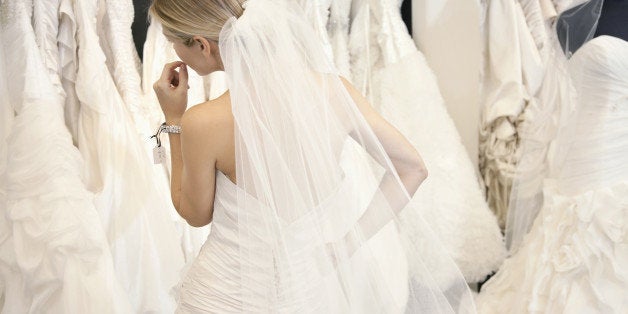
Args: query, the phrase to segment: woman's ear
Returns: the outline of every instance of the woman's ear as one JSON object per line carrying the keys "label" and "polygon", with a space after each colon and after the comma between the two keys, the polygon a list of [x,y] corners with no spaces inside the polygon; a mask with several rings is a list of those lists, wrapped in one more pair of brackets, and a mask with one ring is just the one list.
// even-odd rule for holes
{"label": "woman's ear", "polygon": [[201,49],[201,53],[206,57],[211,57],[212,53],[212,49],[208,40],[205,38],[201,36],[193,36],[192,38],[195,44]]}

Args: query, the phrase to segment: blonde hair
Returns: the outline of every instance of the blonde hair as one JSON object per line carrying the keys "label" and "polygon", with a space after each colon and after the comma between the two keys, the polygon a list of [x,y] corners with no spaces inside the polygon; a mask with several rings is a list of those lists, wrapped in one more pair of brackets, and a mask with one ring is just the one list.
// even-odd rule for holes
{"label": "blonde hair", "polygon": [[149,10],[150,16],[156,19],[162,24],[165,36],[181,39],[185,45],[189,46],[193,44],[192,36],[200,36],[218,43],[220,31],[229,18],[234,16],[237,18],[241,16],[243,12],[242,4],[245,0],[154,0]]}

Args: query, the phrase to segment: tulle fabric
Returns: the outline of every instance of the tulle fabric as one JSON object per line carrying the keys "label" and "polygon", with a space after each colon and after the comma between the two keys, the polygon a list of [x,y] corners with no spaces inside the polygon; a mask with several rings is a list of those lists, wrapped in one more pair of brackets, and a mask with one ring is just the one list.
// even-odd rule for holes
{"label": "tulle fabric", "polygon": [[563,51],[567,57],[571,57],[581,46],[592,38],[595,34],[602,8],[603,0],[573,0],[570,8],[562,12],[556,22],[556,30],[557,38],[561,45]]}
{"label": "tulle fabric", "polygon": [[419,239],[423,237],[420,231],[423,221],[416,218],[421,216],[430,226],[461,271],[467,282],[478,282],[497,269],[505,257],[506,251],[497,221],[487,205],[473,169],[473,165],[461,141],[455,125],[448,113],[435,76],[422,53],[417,49],[401,17],[400,11],[401,1],[393,0],[378,0],[374,1],[363,1],[357,10],[362,16],[355,19],[351,34],[351,55],[356,76],[352,78],[357,82],[367,82],[364,91],[383,118],[396,127],[421,154],[430,174],[421,187],[412,197],[411,204],[400,216],[400,221],[404,228],[404,237]]}
{"label": "tulle fabric", "polygon": [[[232,186],[232,203],[224,213],[215,212],[214,229],[223,224],[228,242],[210,238],[206,244],[208,264],[212,271],[205,275],[221,278],[220,282],[204,281],[210,288],[211,294],[195,295],[194,300],[206,311],[221,311],[223,305],[240,312],[318,313],[407,312],[475,312],[470,292],[456,266],[444,253],[427,225],[421,226],[424,235],[408,261],[421,271],[404,273],[398,281],[386,279],[403,258],[403,253],[391,261],[382,254],[382,244],[376,244],[377,237],[391,229],[398,235],[396,216],[409,201],[409,197],[384,150],[358,110],[336,73],[314,32],[305,21],[298,5],[280,1],[248,0],[243,16],[229,19],[221,32],[219,45],[225,67],[235,125],[237,186]],[[231,254],[209,249],[224,242]],[[182,302],[196,290],[184,288]],[[390,246],[398,245],[401,240],[389,235]],[[218,186],[230,184],[219,173]],[[202,275],[188,275],[187,280],[203,280]],[[210,303],[220,296],[228,296],[229,300]],[[180,311],[192,311],[184,304],[180,304]]]}

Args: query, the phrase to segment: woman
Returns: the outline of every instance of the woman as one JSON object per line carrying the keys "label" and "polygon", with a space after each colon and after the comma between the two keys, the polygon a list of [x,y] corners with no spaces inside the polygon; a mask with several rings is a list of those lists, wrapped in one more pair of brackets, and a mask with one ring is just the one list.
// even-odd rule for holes
{"label": "woman", "polygon": [[[181,127],[181,134],[169,133],[172,156],[172,200],[178,212],[192,226],[204,226],[213,221],[212,233],[182,283],[179,304],[180,312],[322,312],[326,313],[423,311],[437,312],[474,310],[468,290],[454,264],[439,249],[425,225],[425,240],[419,254],[430,258],[415,260],[411,251],[408,255],[412,263],[423,263],[425,272],[407,274],[406,260],[394,221],[427,174],[420,156],[402,135],[375,112],[367,102],[346,80],[339,78],[298,8],[285,1],[255,0],[244,3],[238,0],[156,0],[150,8],[151,15],[162,23],[164,31],[182,61],[166,64],[161,78],[153,85],[168,125]],[[222,70],[226,72],[229,91],[216,99],[196,106],[186,111],[188,66],[201,75]]]}

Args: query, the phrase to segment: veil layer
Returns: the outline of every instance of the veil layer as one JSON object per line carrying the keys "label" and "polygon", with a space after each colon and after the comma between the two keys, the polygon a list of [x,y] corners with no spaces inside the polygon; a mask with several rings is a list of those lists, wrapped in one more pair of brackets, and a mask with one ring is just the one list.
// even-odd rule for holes
{"label": "veil layer", "polygon": [[[235,124],[237,195],[237,245],[241,307],[244,312],[354,313],[395,312],[421,313],[474,312],[472,297],[461,274],[425,223],[419,223],[423,236],[420,243],[413,243],[414,251],[404,251],[396,218],[410,198],[383,147],[357,108],[315,33],[308,24],[298,5],[279,0],[252,0],[247,2],[242,17],[230,19],[223,28],[219,43],[226,74]],[[409,273],[408,262],[418,266]]]}

